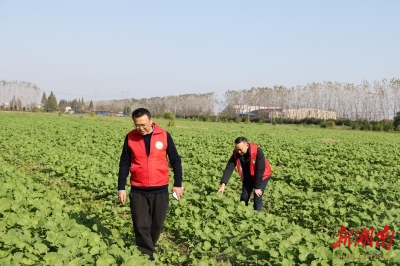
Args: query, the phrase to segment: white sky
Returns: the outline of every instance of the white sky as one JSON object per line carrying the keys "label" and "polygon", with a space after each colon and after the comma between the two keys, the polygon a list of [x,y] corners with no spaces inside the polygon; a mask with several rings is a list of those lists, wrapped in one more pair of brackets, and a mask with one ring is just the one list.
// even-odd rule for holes
{"label": "white sky", "polygon": [[312,82],[333,81],[359,83],[363,80],[370,81],[400,77],[400,1],[339,1],[173,1],[42,1],[0,0],[0,80],[15,80],[32,82],[48,94],[52,89],[58,100],[82,97],[86,100],[94,99],[97,94],[97,100],[131,98],[143,98],[191,93],[215,92],[220,96],[226,91],[278,85],[290,86],[305,85]]}

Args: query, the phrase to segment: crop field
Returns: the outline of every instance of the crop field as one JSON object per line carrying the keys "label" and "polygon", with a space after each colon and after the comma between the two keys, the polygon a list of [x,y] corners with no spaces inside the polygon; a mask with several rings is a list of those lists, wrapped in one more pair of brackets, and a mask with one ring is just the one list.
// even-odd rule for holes
{"label": "crop field", "polygon": [[[287,125],[219,123],[177,120],[175,127],[167,127],[168,120],[153,119],[171,133],[182,159],[185,193],[181,201],[175,201],[171,194],[166,223],[156,249],[156,262],[149,262],[135,249],[129,205],[120,206],[117,199],[117,185],[118,165],[124,137],[133,127],[132,119],[124,117],[92,117],[88,116],[0,112],[0,177],[2,181],[0,188],[0,265],[228,265],[400,265],[400,134],[317,128]],[[237,172],[234,173],[223,195],[217,193],[222,172],[233,149],[233,140],[240,135],[260,145],[269,160],[274,172],[265,192],[263,212],[254,212],[251,202],[248,207],[239,202],[241,184]],[[342,225],[347,228],[339,234]],[[367,237],[374,230],[374,236]]]}

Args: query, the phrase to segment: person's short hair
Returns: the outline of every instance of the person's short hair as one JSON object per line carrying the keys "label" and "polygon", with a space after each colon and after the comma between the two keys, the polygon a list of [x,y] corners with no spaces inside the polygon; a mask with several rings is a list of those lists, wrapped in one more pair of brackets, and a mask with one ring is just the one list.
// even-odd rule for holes
{"label": "person's short hair", "polygon": [[139,108],[135,109],[132,113],[132,119],[138,118],[143,116],[146,115],[147,115],[149,119],[151,119],[151,115],[150,111],[144,108]]}
{"label": "person's short hair", "polygon": [[235,144],[238,144],[244,142],[244,143],[248,143],[248,142],[247,138],[243,137],[239,137],[235,139]]}

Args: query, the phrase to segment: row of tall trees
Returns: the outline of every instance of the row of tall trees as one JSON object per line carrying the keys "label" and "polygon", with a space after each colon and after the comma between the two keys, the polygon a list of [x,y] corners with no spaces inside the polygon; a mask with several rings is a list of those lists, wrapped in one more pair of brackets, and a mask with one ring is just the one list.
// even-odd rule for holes
{"label": "row of tall trees", "polygon": [[44,91],[39,103],[40,88],[33,83],[22,81],[9,81],[0,80],[0,109],[4,110],[27,111],[41,110],[50,112],[59,110],[62,111],[68,106],[73,110],[80,112],[93,109],[93,103],[91,100],[88,109],[83,98],[75,99],[71,101],[61,99],[58,104],[55,94],[52,91],[48,97]]}
{"label": "row of tall trees", "polygon": [[91,100],[88,107],[83,98],[84,97],[81,98],[70,100],[61,99],[59,102],[58,106],[58,110],[64,110],[68,107],[70,107],[72,111],[80,112],[91,111],[93,108],[93,103]]}
{"label": "row of tall trees", "polygon": [[175,96],[157,97],[137,99],[105,101],[97,102],[97,110],[103,109],[115,112],[122,110],[126,110],[126,106],[133,110],[140,107],[142,107],[149,109],[153,115],[161,115],[168,111],[172,112],[176,116],[180,116],[184,117],[190,116],[209,115],[214,114],[216,108],[219,103],[215,94],[216,93],[206,93],[202,94],[186,94]]}
{"label": "row of tall trees", "polygon": [[249,106],[272,107],[278,107],[286,109],[311,108],[333,111],[337,112],[339,117],[355,120],[359,119],[372,120],[392,119],[400,109],[400,79],[394,79],[389,80],[384,79],[381,81],[375,81],[372,83],[364,81],[360,84],[355,84],[334,82],[312,83],[302,86],[287,88],[283,86],[266,87],[246,89],[238,91],[229,90],[224,95],[224,101],[225,106],[223,112],[225,115],[233,116],[237,110],[234,109],[235,105],[243,105],[242,113],[250,110],[246,110]]}
{"label": "row of tall trees", "polygon": [[[359,84],[332,82],[328,81],[320,83],[313,82],[304,86],[288,87],[281,86],[252,88],[241,90],[230,90],[226,91],[220,103],[214,93],[196,94],[187,94],[175,96],[157,97],[116,101],[100,102],[99,106],[103,109],[115,111],[121,110],[128,106],[132,108],[143,107],[147,108],[157,115],[162,114],[167,111],[171,111],[177,116],[197,116],[213,114],[218,109],[222,110],[221,115],[233,117],[240,111],[245,112],[251,111],[250,108],[256,106],[261,107],[289,109],[312,108],[337,112],[339,118],[358,120],[376,121],[384,119],[392,119],[400,109],[400,80],[394,78],[390,80],[385,79],[372,82],[364,81]],[[238,104],[242,106],[242,110],[237,109]]]}
{"label": "row of tall trees", "polygon": [[[314,82],[306,85],[287,88],[283,86],[262,87],[239,90],[226,90],[221,103],[214,92],[199,94],[186,94],[175,96],[157,97],[138,99],[132,99],[105,101],[90,103],[87,108],[83,98],[75,99],[71,101],[61,100],[58,104],[53,92],[47,98],[44,92],[41,101],[47,111],[62,110],[68,105],[74,110],[81,111],[92,110],[95,106],[96,110],[107,110],[115,112],[126,111],[128,107],[133,110],[139,107],[146,107],[156,115],[160,115],[167,111],[171,111],[177,116],[198,116],[214,114],[218,109],[223,110],[220,114],[233,117],[238,111],[234,106],[243,105],[243,112],[250,111],[244,109],[249,106],[268,107],[276,107],[286,109],[313,108],[337,112],[339,117],[354,120],[361,120],[376,121],[384,119],[393,119],[396,113],[400,111],[400,79],[394,78],[390,80],[385,79],[372,82],[364,81],[359,84],[332,82],[328,81],[320,83]],[[7,105],[15,110],[30,109],[37,101],[40,90],[36,85],[28,82],[20,82],[14,81],[8,82],[0,80],[0,99],[3,107]]]}
{"label": "row of tall trees", "polygon": [[160,115],[167,111],[173,112],[175,116],[188,116],[209,115],[214,114],[218,103],[215,93],[211,92],[212,93],[196,94],[185,94],[176,96],[158,97],[154,97],[146,99],[132,99],[132,108],[134,109],[139,107],[144,106],[150,110],[156,115]]}
{"label": "row of tall trees", "polygon": [[8,81],[0,80],[0,108],[4,110],[4,109],[15,110],[31,110],[35,108],[38,98],[40,94],[40,89],[36,85],[29,82],[19,81]]}
{"label": "row of tall trees", "polygon": [[47,99],[45,93],[43,93],[41,102],[42,104],[42,108],[47,111],[49,112],[56,111],[57,109],[57,101],[55,96],[51,90],[51,92]]}

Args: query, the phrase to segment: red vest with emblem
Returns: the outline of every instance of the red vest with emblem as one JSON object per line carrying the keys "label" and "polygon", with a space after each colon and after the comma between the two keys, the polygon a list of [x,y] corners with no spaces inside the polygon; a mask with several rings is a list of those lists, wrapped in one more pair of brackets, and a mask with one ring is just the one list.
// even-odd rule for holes
{"label": "red vest with emblem", "polygon": [[143,137],[135,129],[128,134],[128,145],[132,151],[131,156],[131,161],[130,174],[131,172],[130,182],[132,186],[141,187],[151,187],[168,185],[169,181],[169,169],[166,152],[167,148],[167,132],[159,127],[159,126],[153,123],[154,128],[150,142],[150,151],[149,156],[147,156],[145,144]]}
{"label": "red vest with emblem", "polygon": [[[257,154],[257,150],[258,146],[256,144],[250,143],[249,142],[250,156],[249,160],[250,166],[250,178],[254,180],[255,173],[255,169]],[[265,157],[265,169],[263,175],[262,180],[264,180],[270,177],[272,173],[272,170],[270,165],[267,159]],[[243,180],[243,173],[239,158],[237,155],[237,151],[235,150],[233,151],[236,162],[237,169],[239,173],[241,180]]]}

